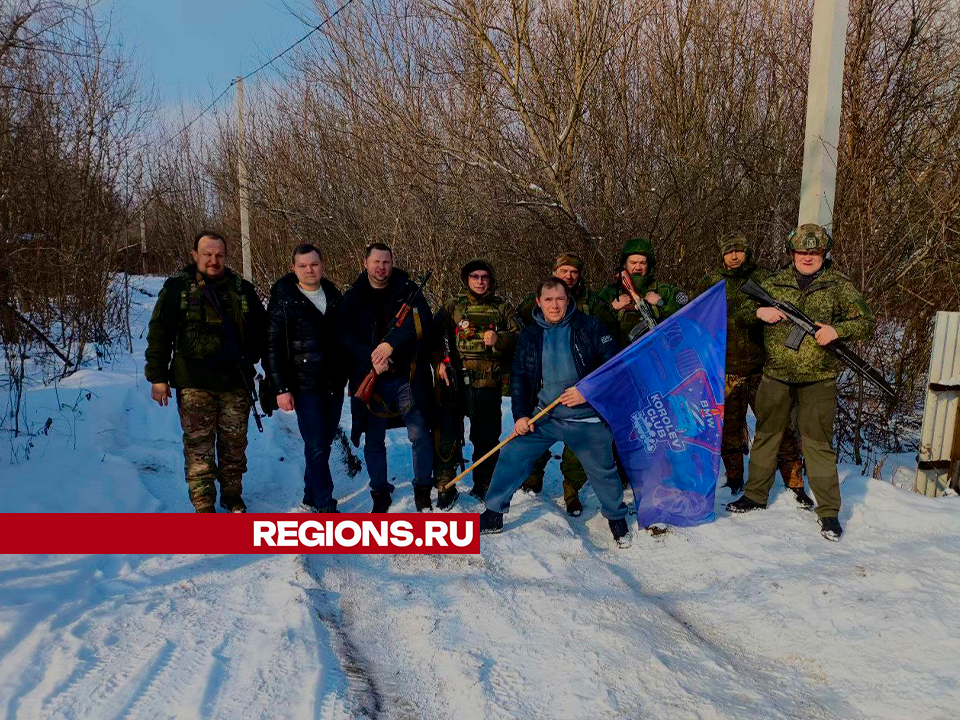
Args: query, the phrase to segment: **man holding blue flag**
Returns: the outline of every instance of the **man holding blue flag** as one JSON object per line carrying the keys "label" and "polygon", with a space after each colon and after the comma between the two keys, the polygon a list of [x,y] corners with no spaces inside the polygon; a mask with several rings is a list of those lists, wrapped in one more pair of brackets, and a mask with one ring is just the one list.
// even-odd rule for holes
{"label": "man holding blue flag", "polygon": [[642,528],[658,523],[688,526],[712,521],[716,481],[720,464],[727,326],[724,283],[717,284],[645,333],[605,365],[578,383],[577,388],[594,409],[604,418],[612,431],[620,460],[633,487],[637,505],[638,522]]}
{"label": "man holding blue flag", "polygon": [[[511,498],[528,476],[537,458],[555,442],[565,442],[581,462],[619,548],[630,547],[631,539],[626,520],[627,510],[613,456],[610,431],[577,388],[577,383],[613,357],[617,347],[612,335],[598,319],[584,314],[570,300],[569,289],[561,279],[551,278],[539,284],[533,323],[522,332],[516,347],[511,378],[511,392],[516,438],[502,449],[485,501],[486,509],[480,516],[480,534],[502,533],[503,515],[509,508]],[[558,399],[560,405],[540,421],[530,422],[537,409],[551,407]]]}

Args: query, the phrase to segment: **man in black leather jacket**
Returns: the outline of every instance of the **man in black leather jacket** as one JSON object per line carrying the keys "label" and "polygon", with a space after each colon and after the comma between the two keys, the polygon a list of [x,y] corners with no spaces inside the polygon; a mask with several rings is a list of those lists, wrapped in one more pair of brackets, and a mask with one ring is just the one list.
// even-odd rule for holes
{"label": "man in black leather jacket", "polygon": [[284,411],[296,411],[298,424],[304,443],[305,463],[303,508],[316,512],[336,512],[337,503],[333,496],[333,482],[329,466],[331,446],[338,427],[344,397],[345,373],[339,360],[336,339],[336,316],[342,297],[335,285],[323,276],[322,252],[313,245],[303,244],[293,250],[291,271],[273,285],[268,310],[268,346],[266,360],[269,376],[277,395],[277,405]]}
{"label": "man in black leather jacket", "polygon": [[[517,437],[502,449],[485,501],[486,509],[480,518],[480,534],[500,532],[503,526],[502,515],[509,507],[512,496],[528,476],[537,458],[555,442],[565,442],[580,460],[590,483],[601,504],[601,513],[606,517],[615,540],[620,547],[630,547],[630,535],[626,521],[627,509],[623,501],[623,489],[614,463],[611,432],[576,387],[577,383],[616,354],[616,344],[609,330],[596,317],[585,315],[570,301],[569,290],[564,282],[551,277],[538,287],[533,322],[521,334],[516,347],[511,376],[512,409]],[[558,398],[561,404],[535,423],[531,421],[538,409],[546,407]]]}

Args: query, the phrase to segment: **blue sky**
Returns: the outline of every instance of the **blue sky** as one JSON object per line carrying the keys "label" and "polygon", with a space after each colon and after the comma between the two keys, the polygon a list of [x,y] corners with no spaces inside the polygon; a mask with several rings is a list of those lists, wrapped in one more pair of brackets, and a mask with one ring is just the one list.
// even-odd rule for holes
{"label": "blue sky", "polygon": [[[310,29],[288,11],[281,0],[114,0],[112,8],[115,26],[123,39],[125,47],[139,59],[146,79],[156,84],[162,106],[176,106],[181,98],[189,105],[209,102],[236,76],[250,71],[306,33]],[[305,0],[287,0],[288,6],[303,9]],[[270,74],[265,70],[259,77],[266,79]]]}

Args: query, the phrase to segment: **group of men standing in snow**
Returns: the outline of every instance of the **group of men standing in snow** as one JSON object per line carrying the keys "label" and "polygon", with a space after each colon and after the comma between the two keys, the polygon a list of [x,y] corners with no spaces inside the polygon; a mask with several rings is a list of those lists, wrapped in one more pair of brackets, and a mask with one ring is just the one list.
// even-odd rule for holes
{"label": "group of men standing in snow", "polygon": [[[167,406],[174,387],[183,433],[186,481],[196,512],[215,512],[219,480],[221,507],[230,512],[246,512],[241,489],[255,364],[261,361],[271,389],[260,400],[296,414],[305,450],[304,509],[317,512],[338,512],[329,460],[347,385],[352,396],[372,369],[376,374],[375,390],[368,403],[351,396],[353,442],[362,443],[374,512],[388,512],[395,487],[387,479],[386,429],[405,425],[412,446],[414,499],[418,512],[431,510],[434,487],[438,509],[451,510],[460,495],[452,481],[463,464],[463,417],[468,417],[475,460],[494,448],[501,438],[501,396],[510,395],[516,438],[473,472],[471,495],[486,505],[479,522],[481,533],[500,532],[513,495],[519,488],[540,493],[552,444],[562,442],[563,495],[569,516],[581,515],[580,489],[589,481],[619,547],[631,544],[623,493],[627,481],[619,467],[610,431],[575,385],[637,337],[639,328],[661,322],[689,302],[685,292],[657,278],[654,246],[643,238],[626,242],[614,281],[594,294],[587,287],[582,259],[570,252],[557,256],[552,274],[515,310],[498,294],[494,266],[474,259],[461,268],[462,289],[434,313],[407,273],[395,267],[392,249],[381,242],[367,246],[362,272],[344,294],[325,276],[322,250],[308,243],[293,249],[290,272],[274,283],[266,310],[251,284],[226,267],[227,242],[220,234],[204,230],[194,238],[193,262],[164,284],[150,322],[145,372],[154,401]],[[836,340],[865,340],[873,329],[870,314],[853,284],[830,266],[831,236],[818,225],[802,225],[785,242],[791,263],[774,274],[755,265],[743,234],[726,235],[719,243],[719,271],[703,279],[701,292],[724,278],[728,305],[727,374],[722,456],[731,493],[744,495],[726,507],[734,513],[764,508],[777,468],[802,507],[814,507],[803,486],[804,459],[824,537],[839,540],[840,494],[833,440],[838,362],[822,347]],[[790,325],[778,309],[762,307],[737,291],[751,277],[776,299],[790,300],[822,325],[796,352],[782,347]],[[747,453],[747,406],[757,415],[757,430],[745,489],[742,457]],[[402,305],[409,300],[413,312],[384,339]],[[535,424],[530,418],[559,397],[561,403]]]}

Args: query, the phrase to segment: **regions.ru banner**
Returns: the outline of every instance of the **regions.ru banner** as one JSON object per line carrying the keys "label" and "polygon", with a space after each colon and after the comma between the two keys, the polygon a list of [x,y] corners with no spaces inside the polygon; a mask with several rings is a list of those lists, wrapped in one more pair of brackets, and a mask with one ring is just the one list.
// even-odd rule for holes
{"label": "regions.ru banner", "polygon": [[370,553],[399,554],[475,554],[479,552],[478,514],[331,514],[317,515],[295,514],[0,514],[0,554],[65,554],[261,554],[284,553],[347,554]]}

